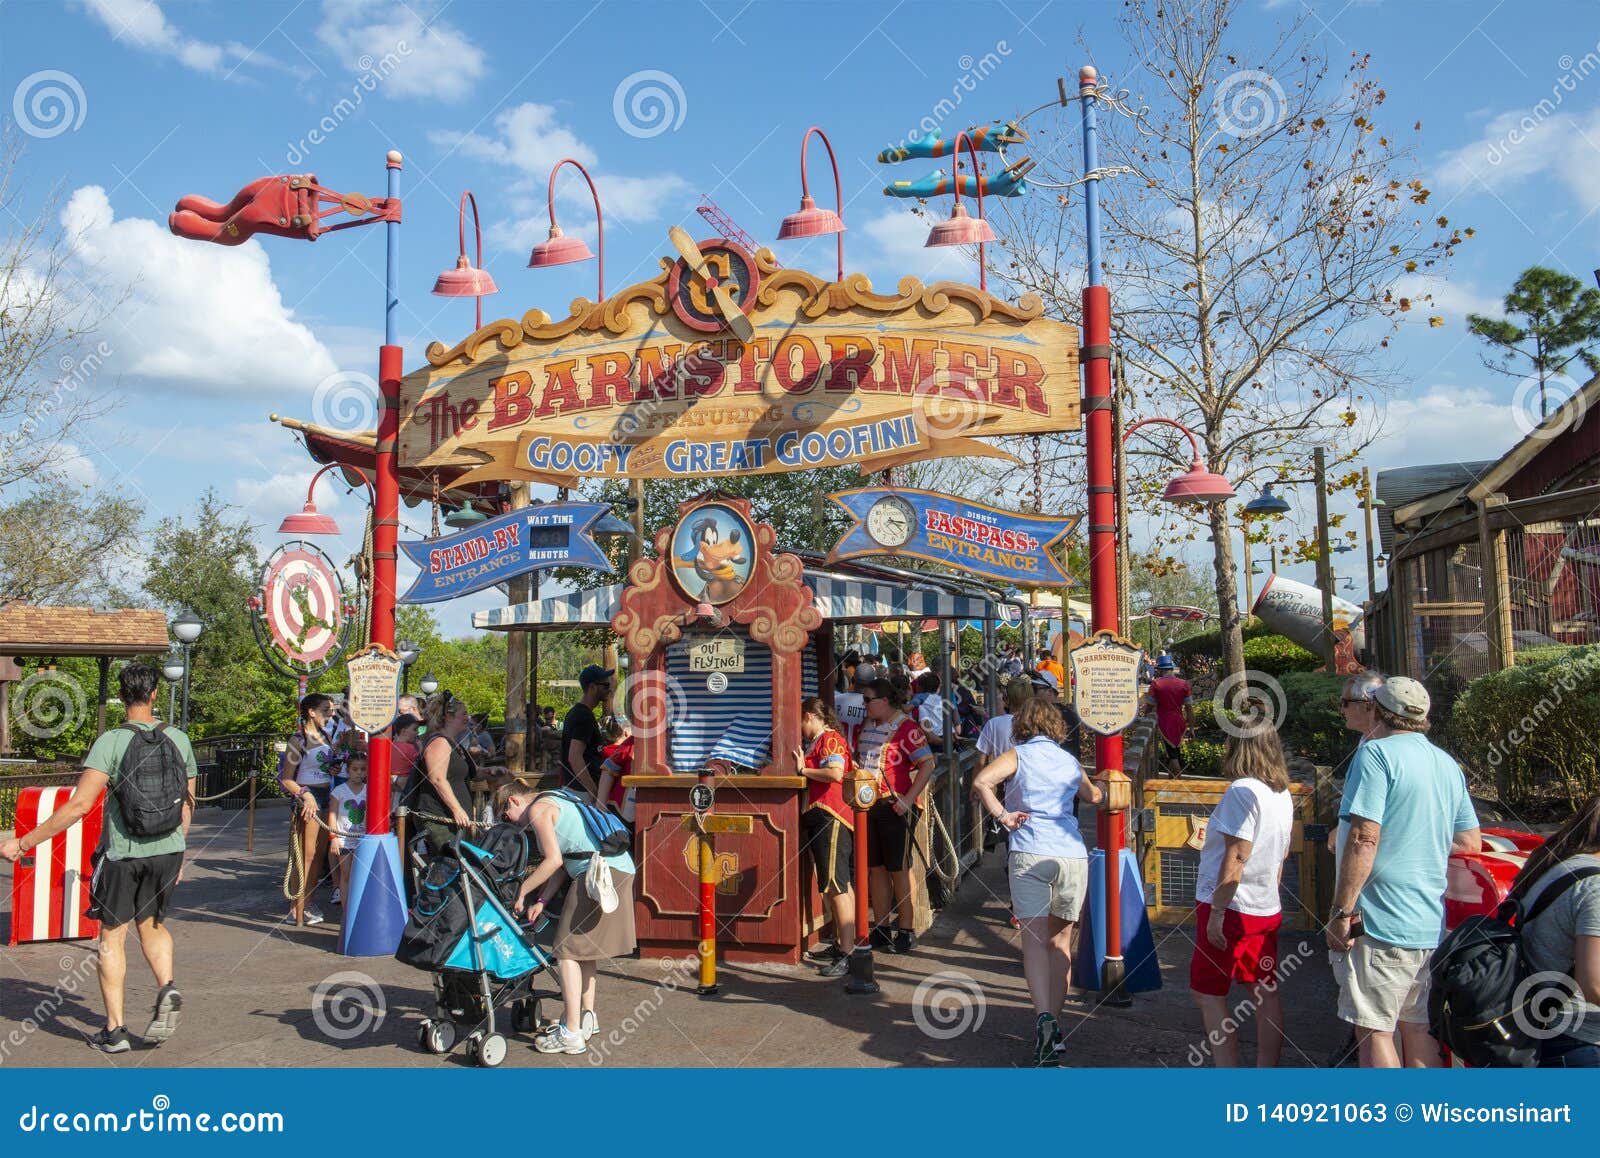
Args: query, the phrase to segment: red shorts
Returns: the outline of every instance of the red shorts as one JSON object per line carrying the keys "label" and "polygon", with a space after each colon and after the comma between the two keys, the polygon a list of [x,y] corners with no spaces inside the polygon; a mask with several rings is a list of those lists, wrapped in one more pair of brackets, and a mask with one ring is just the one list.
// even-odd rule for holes
{"label": "red shorts", "polygon": [[1211,914],[1211,904],[1201,901],[1196,907],[1198,923],[1195,948],[1190,965],[1190,989],[1197,993],[1215,996],[1226,996],[1232,983],[1277,985],[1278,931],[1282,922],[1282,913],[1267,916],[1248,915],[1230,909],[1224,914],[1223,931],[1228,947],[1217,950],[1206,937],[1206,927]]}

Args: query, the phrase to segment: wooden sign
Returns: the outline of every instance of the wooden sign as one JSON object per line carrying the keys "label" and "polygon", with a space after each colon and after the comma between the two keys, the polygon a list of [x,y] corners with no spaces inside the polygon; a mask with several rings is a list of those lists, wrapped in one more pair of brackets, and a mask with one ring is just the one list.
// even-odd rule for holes
{"label": "wooden sign", "polygon": [[738,815],[720,814],[704,816],[700,822],[701,831],[710,834],[716,833],[749,835],[754,831],[753,826],[754,817],[749,815]]}
{"label": "wooden sign", "polygon": [[570,316],[557,322],[540,310],[489,324],[454,346],[430,345],[427,365],[401,380],[400,456],[406,468],[470,468],[458,484],[510,479],[572,486],[582,477],[674,478],[783,472],[858,463],[869,469],[948,455],[1005,455],[979,439],[1001,435],[1076,430],[1081,422],[1077,328],[1044,315],[1043,301],[1031,294],[1012,304],[971,286],[902,279],[895,294],[878,294],[860,273],[833,284],[801,270],[780,268],[765,248],[752,255],[719,238],[700,247],[754,330],[748,343],[732,336],[698,278],[684,278],[682,261],[663,260],[660,277],[625,288],[601,304],[577,300]]}
{"label": "wooden sign", "polygon": [[737,674],[745,671],[745,642],[743,638],[729,635],[690,641],[687,646],[690,671],[696,673],[720,672]]}
{"label": "wooden sign", "polygon": [[404,665],[397,654],[380,644],[374,643],[350,656],[346,663],[349,692],[347,706],[352,721],[357,728],[369,734],[381,731],[392,723],[397,714],[397,703],[400,692]]}
{"label": "wooden sign", "polygon": [[1143,655],[1140,648],[1108,630],[1102,630],[1069,652],[1073,689],[1073,705],[1084,727],[1103,735],[1114,735],[1124,730],[1137,718],[1140,699],[1138,678]]}

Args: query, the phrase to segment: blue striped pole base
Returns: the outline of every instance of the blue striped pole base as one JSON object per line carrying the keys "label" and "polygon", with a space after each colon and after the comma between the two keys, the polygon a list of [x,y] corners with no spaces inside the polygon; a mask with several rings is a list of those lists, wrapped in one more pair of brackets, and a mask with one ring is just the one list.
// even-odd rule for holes
{"label": "blue striped pole base", "polygon": [[367,957],[392,956],[397,949],[408,916],[401,880],[400,852],[396,835],[388,834],[368,835],[356,842],[347,895],[344,899],[344,918],[341,934],[341,950],[345,955]]}

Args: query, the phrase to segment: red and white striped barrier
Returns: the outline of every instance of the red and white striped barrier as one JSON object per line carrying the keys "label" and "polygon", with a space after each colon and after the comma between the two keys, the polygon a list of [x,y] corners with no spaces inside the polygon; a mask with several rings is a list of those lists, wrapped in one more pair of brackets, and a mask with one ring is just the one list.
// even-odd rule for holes
{"label": "red and white striped barrier", "polygon": [[[96,937],[99,932],[99,922],[86,916],[92,870],[91,859],[100,841],[103,816],[103,798],[80,822],[28,851],[15,865],[12,892],[12,919],[10,944]],[[16,810],[16,836],[21,839],[44,822],[73,795],[72,785],[56,787],[31,787],[20,790]]]}

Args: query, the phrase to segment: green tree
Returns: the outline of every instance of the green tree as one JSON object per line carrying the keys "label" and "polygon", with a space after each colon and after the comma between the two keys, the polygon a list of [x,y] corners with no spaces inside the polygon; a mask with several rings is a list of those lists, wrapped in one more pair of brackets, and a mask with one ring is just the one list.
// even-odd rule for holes
{"label": "green tree", "polygon": [[[198,735],[243,731],[288,731],[294,719],[294,683],[271,669],[257,647],[247,601],[254,590],[259,565],[252,524],[213,490],[205,491],[192,515],[163,519],[154,535],[143,590],[172,614],[191,608],[206,626],[192,652],[190,710],[192,729]],[[343,686],[342,672],[329,673],[335,686]]]}
{"label": "green tree", "polygon": [[1591,374],[1600,372],[1600,357],[1590,346],[1600,340],[1600,290],[1584,288],[1574,276],[1536,265],[1522,272],[1502,302],[1507,316],[1500,319],[1471,313],[1467,320],[1469,330],[1493,349],[1483,360],[1489,368],[1520,379],[1530,374],[1538,380],[1541,418],[1548,415],[1547,382],[1564,374],[1573,361],[1581,361]]}

